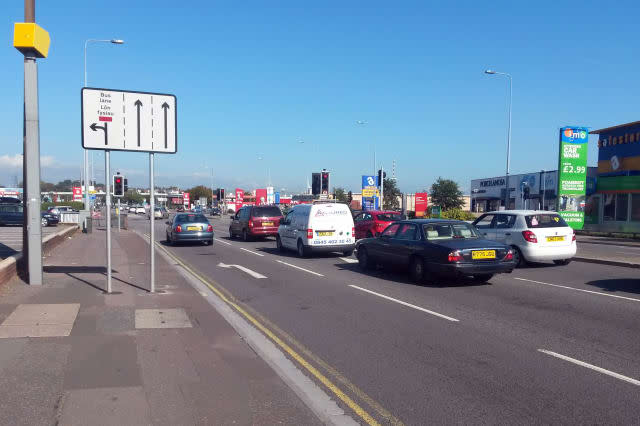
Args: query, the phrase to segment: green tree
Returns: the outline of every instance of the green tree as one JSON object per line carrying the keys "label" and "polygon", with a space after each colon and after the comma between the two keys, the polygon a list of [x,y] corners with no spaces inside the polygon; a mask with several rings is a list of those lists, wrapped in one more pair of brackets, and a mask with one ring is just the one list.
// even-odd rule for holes
{"label": "green tree", "polygon": [[347,196],[345,190],[341,187],[337,187],[339,188],[334,188],[334,197],[337,201],[342,202],[347,202]]}
{"label": "green tree", "polygon": [[199,185],[185,191],[189,193],[191,202],[193,203],[203,197],[206,197],[210,202],[212,198],[211,189],[202,185]]}
{"label": "green tree", "polygon": [[463,195],[459,188],[458,184],[454,180],[439,178],[432,184],[430,194],[432,204],[440,206],[443,211],[451,209],[461,209],[464,205]]}
{"label": "green tree", "polygon": [[384,178],[384,184],[383,205],[384,209],[393,210],[398,210],[400,207],[400,203],[399,198],[402,195],[399,189],[397,188],[396,181],[390,178]]}
{"label": "green tree", "polygon": [[123,198],[123,202],[130,204],[142,204],[145,198],[135,190],[129,190],[124,194]]}

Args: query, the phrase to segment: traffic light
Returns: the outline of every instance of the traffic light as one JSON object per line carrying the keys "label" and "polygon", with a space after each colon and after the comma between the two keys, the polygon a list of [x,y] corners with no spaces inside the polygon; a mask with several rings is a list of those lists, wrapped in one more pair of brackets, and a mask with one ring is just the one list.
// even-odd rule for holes
{"label": "traffic light", "polygon": [[124,178],[124,192],[126,193],[128,190],[128,179]]}
{"label": "traffic light", "polygon": [[321,174],[321,194],[328,194],[329,192],[329,172],[325,171],[324,170]]}
{"label": "traffic light", "polygon": [[321,174],[319,173],[312,173],[312,194],[315,195],[319,195],[321,192]]}
{"label": "traffic light", "polygon": [[523,198],[525,199],[529,199],[530,197],[530,188],[527,184],[523,189]]}
{"label": "traffic light", "polygon": [[382,183],[384,178],[386,178],[386,172],[382,172],[384,171],[381,169],[379,169],[378,172],[378,185],[379,187]]}
{"label": "traffic light", "polygon": [[348,202],[350,205],[351,201],[352,203],[353,197],[352,191],[349,191],[347,197]]}
{"label": "traffic light", "polygon": [[113,178],[113,193],[114,197],[120,197],[124,196],[124,177],[120,175],[114,175]]}

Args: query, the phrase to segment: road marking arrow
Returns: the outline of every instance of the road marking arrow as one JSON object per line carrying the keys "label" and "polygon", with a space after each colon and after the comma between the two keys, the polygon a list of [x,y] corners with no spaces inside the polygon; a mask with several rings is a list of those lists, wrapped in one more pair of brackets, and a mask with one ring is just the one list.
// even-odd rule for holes
{"label": "road marking arrow", "polygon": [[248,274],[257,279],[263,279],[267,278],[267,277],[252,270],[243,266],[234,264],[225,264],[221,262],[217,265],[218,267],[227,268],[236,268]]}

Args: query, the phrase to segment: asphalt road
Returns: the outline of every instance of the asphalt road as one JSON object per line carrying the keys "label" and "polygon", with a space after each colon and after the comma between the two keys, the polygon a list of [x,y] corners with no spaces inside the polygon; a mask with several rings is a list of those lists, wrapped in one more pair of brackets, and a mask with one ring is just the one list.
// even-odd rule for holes
{"label": "asphalt road", "polygon": [[[228,238],[228,218],[212,219],[216,233],[214,246],[186,245],[165,248],[201,274],[213,280],[277,336],[299,352],[312,367],[324,373],[347,399],[335,397],[339,404],[364,423],[362,412],[353,411],[356,406],[380,424],[473,423],[527,424],[540,423],[583,424],[587,423],[636,424],[640,423],[640,280],[636,269],[574,262],[567,266],[538,265],[495,277],[486,285],[443,283],[439,286],[412,285],[402,273],[380,270],[365,274],[360,271],[354,258],[343,258],[336,254],[304,259],[276,252],[274,239],[246,243]],[[148,233],[148,221],[140,218],[130,220],[131,227]],[[156,240],[164,241],[164,221],[157,221]]]}
{"label": "asphalt road", "polygon": [[[0,259],[4,259],[21,251],[22,249],[22,226],[0,226]],[[61,224],[61,225],[42,228],[42,235],[43,237],[61,230],[61,227],[66,226]]]}

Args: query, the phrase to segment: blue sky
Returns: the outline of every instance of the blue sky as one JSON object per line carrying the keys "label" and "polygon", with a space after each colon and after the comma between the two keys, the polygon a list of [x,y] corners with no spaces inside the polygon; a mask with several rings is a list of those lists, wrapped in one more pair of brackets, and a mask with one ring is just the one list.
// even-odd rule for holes
{"label": "blue sky", "polygon": [[[178,155],[156,155],[158,185],[210,184],[212,167],[214,186],[264,187],[269,169],[274,186],[292,191],[302,190],[311,171],[324,167],[332,171],[332,185],[358,190],[361,175],[372,172],[374,145],[378,160],[389,171],[395,158],[399,188],[410,192],[427,188],[439,176],[453,178],[467,192],[470,179],[504,174],[507,118],[507,84],[504,78],[482,74],[486,67],[511,73],[514,81],[512,155],[512,173],[557,168],[557,129],[565,125],[582,125],[597,128],[638,120],[637,106],[640,96],[637,24],[634,20],[640,8],[634,1],[607,4],[580,2],[430,2],[332,1],[320,2],[248,1],[244,2],[113,0],[106,2],[38,0],[36,22],[49,31],[52,41],[49,58],[39,61],[42,177],[51,181],[80,175],[82,152],[80,146],[80,89],[83,84],[83,44],[87,38],[123,38],[125,45],[92,44],[88,56],[88,86],[172,93],[179,99]],[[11,185],[20,171],[15,156],[21,153],[23,68],[21,56],[11,45],[12,24],[23,20],[22,1],[4,2],[1,20],[7,42],[0,52],[0,128],[0,184]],[[112,168],[128,174],[132,185],[148,184],[148,162],[145,154],[113,153]],[[95,170],[99,181],[103,181],[104,156],[97,152]],[[592,137],[589,164],[597,162],[596,140]]]}

